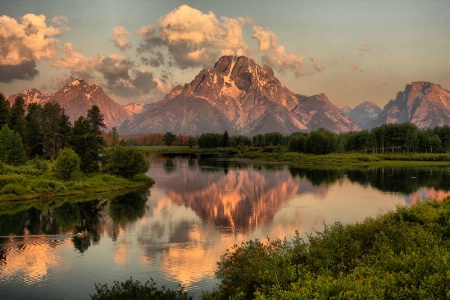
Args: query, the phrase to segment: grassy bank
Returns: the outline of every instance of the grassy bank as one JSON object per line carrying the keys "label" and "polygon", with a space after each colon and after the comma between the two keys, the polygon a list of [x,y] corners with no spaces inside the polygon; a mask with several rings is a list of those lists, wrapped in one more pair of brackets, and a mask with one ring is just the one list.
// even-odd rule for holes
{"label": "grassy bank", "polygon": [[323,155],[304,154],[295,152],[287,152],[282,148],[272,147],[260,148],[256,147],[239,149],[228,147],[224,148],[202,149],[198,147],[176,146],[139,146],[138,149],[150,153],[170,153],[174,154],[215,153],[236,154],[236,158],[255,161],[292,164],[299,167],[327,168],[334,167],[380,167],[387,166],[410,167],[450,166],[450,153],[442,154],[420,153],[398,154],[400,153],[377,154],[347,153],[334,153]]}
{"label": "grassy bank", "polygon": [[369,167],[392,166],[416,167],[423,166],[450,166],[450,154],[372,154],[350,153],[335,153],[324,155],[317,155],[278,151],[270,152],[266,152],[259,150],[254,151],[246,151],[239,153],[241,158],[267,162],[279,162],[293,164],[300,167],[312,167],[316,168],[327,167]]}
{"label": "grassy bank", "polygon": [[81,174],[74,179],[66,181],[58,179],[53,170],[53,163],[48,161],[29,161],[26,165],[15,167],[3,164],[0,174],[0,201],[11,201],[37,199],[46,199],[58,197],[73,196],[79,196],[132,189],[153,185],[153,180],[143,175],[138,175],[129,180],[116,176],[108,174],[99,174],[85,175]]}
{"label": "grassy bank", "polygon": [[178,146],[137,146],[135,147],[145,152],[158,154],[159,153],[181,154],[212,153],[238,154],[238,150],[234,148],[230,147],[221,147],[217,148],[203,149],[198,147]]}

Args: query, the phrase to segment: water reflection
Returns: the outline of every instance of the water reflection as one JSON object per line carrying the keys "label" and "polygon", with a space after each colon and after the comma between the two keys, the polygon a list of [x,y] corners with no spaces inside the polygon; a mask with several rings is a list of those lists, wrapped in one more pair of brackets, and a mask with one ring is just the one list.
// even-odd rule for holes
{"label": "water reflection", "polygon": [[297,230],[304,235],[323,229],[324,224],[339,220],[345,223],[354,223],[393,210],[396,206],[419,202],[429,197],[441,199],[450,195],[449,188],[450,173],[448,169],[406,169],[388,168],[365,170],[323,170],[301,169],[277,165],[264,166],[231,161],[224,157],[188,155],[154,157],[148,174],[156,180],[156,185],[149,190],[134,191],[111,198],[102,197],[91,200],[76,200],[64,199],[47,203],[40,202],[24,207],[0,205],[0,288],[7,299],[37,297],[44,298],[86,299],[94,290],[94,282],[111,283],[115,280],[124,280],[130,277],[144,282],[151,276],[160,284],[175,288],[179,282],[198,295],[200,290],[209,289],[215,285],[214,271],[221,254],[232,245],[248,239],[291,236]]}

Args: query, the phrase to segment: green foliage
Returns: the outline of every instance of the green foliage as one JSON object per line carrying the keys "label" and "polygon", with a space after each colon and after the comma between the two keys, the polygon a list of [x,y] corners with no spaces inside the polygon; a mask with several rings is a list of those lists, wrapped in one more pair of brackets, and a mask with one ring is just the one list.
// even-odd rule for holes
{"label": "green foliage", "polygon": [[99,284],[95,284],[96,294],[91,295],[91,299],[96,300],[119,299],[128,299],[132,300],[143,299],[168,300],[185,300],[194,299],[181,287],[177,290],[170,290],[165,287],[157,288],[155,283],[152,278],[144,284],[142,284],[137,280],[131,278],[123,282],[119,282],[115,281],[113,286],[110,288],[105,284],[101,285]]}
{"label": "green foliage", "polygon": [[14,130],[9,129],[8,125],[4,125],[0,131],[0,161],[1,161],[7,164],[15,165],[15,166],[23,164],[26,162],[26,154],[22,143],[22,139],[18,133],[13,131]]}
{"label": "green foliage", "polygon": [[99,170],[100,155],[101,151],[106,144],[105,140],[103,138],[101,130],[106,127],[103,121],[103,116],[100,112],[99,108],[94,104],[89,111],[88,109],[88,114],[86,118],[81,116],[75,121],[69,142],[72,149],[81,157],[81,170],[86,173],[92,173]]}
{"label": "green foliage", "polygon": [[52,193],[59,194],[64,192],[67,191],[67,188],[62,182],[54,180],[44,179],[37,179],[39,180],[35,180],[30,184],[31,190],[32,190],[39,193]]}
{"label": "green foliage", "polygon": [[176,137],[173,133],[169,132],[167,132],[164,134],[163,141],[164,139],[164,144],[167,146],[172,146],[174,142]]}
{"label": "green foliage", "polygon": [[221,257],[216,274],[223,281],[215,291],[205,294],[204,299],[396,299],[447,299],[450,295],[450,272],[448,267],[450,262],[450,197],[442,202],[428,202],[407,208],[399,207],[396,211],[375,219],[368,219],[357,225],[344,225],[340,223],[325,227],[323,231],[308,237],[308,243],[296,236],[291,242],[277,240],[264,243],[252,241],[235,246]]}
{"label": "green foliage", "polygon": [[127,178],[131,178],[138,174],[145,173],[149,168],[149,164],[146,160],[143,152],[135,148],[119,146],[115,146],[107,153],[106,160],[105,171],[109,173]]}
{"label": "green foliage", "polygon": [[80,158],[75,152],[75,151],[69,148],[65,148],[59,152],[55,162],[54,168],[56,173],[57,177],[63,180],[68,180],[73,179],[80,168]]}
{"label": "green foliage", "polygon": [[9,102],[1,92],[0,95],[0,127],[4,127],[2,126],[8,124],[9,120],[10,103]]}

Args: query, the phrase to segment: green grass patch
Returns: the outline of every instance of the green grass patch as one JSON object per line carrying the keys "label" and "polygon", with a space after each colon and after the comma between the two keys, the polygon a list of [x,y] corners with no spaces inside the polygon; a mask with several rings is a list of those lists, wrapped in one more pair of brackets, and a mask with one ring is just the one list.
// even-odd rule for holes
{"label": "green grass patch", "polygon": [[58,179],[53,171],[50,164],[43,166],[41,161],[38,169],[35,167],[35,163],[31,163],[24,166],[14,167],[3,165],[3,174],[0,175],[0,202],[5,201],[39,199],[45,199],[63,196],[83,195],[103,193],[146,187],[152,185],[155,181],[142,174],[136,176],[130,180],[113,175],[100,173],[87,176],[81,174],[76,179],[65,181]]}
{"label": "green grass patch", "polygon": [[323,155],[301,154],[303,153],[278,151],[269,152],[261,150],[251,151],[248,150],[240,152],[239,156],[241,158],[267,162],[279,162],[291,164],[301,167],[328,168],[333,167],[369,167],[392,166],[414,167],[439,166],[446,166],[450,165],[450,154],[373,154],[351,153],[334,153]]}

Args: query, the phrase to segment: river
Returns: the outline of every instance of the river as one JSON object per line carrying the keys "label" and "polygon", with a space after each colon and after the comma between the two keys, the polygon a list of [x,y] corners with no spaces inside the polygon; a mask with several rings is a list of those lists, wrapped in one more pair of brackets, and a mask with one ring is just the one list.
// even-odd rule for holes
{"label": "river", "polygon": [[113,280],[122,281],[131,278],[144,282],[152,278],[160,285],[176,289],[180,283],[197,298],[203,290],[211,290],[218,282],[214,275],[217,263],[225,250],[246,240],[293,236],[297,230],[304,238],[337,221],[350,224],[394,210],[399,205],[410,205],[431,198],[440,200],[450,195],[450,168],[381,168],[362,171],[298,169],[282,165],[265,165],[237,162],[226,157],[210,155],[160,155],[151,158],[151,167],[147,174],[157,182],[150,189],[135,191],[113,197],[104,196],[91,199],[64,199],[41,203],[0,205],[0,299],[89,299],[89,295],[95,293],[94,283],[113,285]]}

